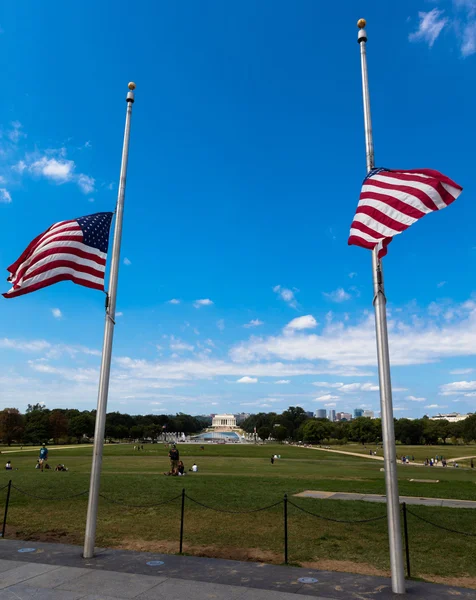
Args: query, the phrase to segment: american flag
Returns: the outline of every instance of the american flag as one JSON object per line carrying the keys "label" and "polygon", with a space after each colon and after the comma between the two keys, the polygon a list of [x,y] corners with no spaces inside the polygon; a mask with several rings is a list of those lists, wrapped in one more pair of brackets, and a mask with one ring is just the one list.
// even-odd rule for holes
{"label": "american flag", "polygon": [[352,223],[348,243],[370,249],[379,246],[379,258],[387,253],[386,247],[395,235],[399,234],[428,213],[443,209],[454,201],[461,193],[463,188],[438,171],[428,169],[406,170],[392,170],[381,168],[375,168],[369,172],[363,183],[356,214]]}
{"label": "american flag", "polygon": [[29,293],[61,281],[67,280],[93,289],[104,290],[104,277],[108,247],[109,233],[113,212],[95,214],[67,221],[62,221],[55,224],[33,240],[16,262],[6,269],[11,273],[8,279],[13,285],[9,292],[2,294],[6,298],[11,298]]}

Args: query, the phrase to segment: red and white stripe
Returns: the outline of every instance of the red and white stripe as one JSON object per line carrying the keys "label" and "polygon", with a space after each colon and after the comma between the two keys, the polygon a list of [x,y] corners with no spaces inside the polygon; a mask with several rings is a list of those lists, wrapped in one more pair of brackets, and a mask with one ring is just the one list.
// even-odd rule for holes
{"label": "red and white stripe", "polygon": [[87,287],[104,291],[104,277],[107,254],[83,243],[83,234],[81,228],[76,220],[58,222],[33,240],[17,261],[7,269],[11,274],[8,280],[12,282],[12,288],[2,296],[11,298],[35,291],[61,281],[68,280]]}
{"label": "red and white stripe", "polygon": [[380,244],[379,257],[386,255],[386,247],[393,237],[399,234],[428,213],[443,209],[454,201],[461,193],[463,188],[438,171],[428,169],[416,170],[383,170],[371,175],[364,181],[356,214],[352,222],[348,244],[373,249]]}

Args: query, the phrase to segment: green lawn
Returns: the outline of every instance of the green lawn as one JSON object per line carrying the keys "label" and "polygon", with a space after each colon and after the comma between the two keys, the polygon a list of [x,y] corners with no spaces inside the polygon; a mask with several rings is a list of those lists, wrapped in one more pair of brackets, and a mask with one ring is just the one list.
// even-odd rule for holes
{"label": "green lawn", "polygon": [[[404,445],[396,445],[396,453],[398,457],[404,456],[414,456],[416,462],[424,462],[426,458],[435,458],[435,456],[443,456],[448,460],[461,457],[476,456],[476,444],[462,445],[450,445],[445,445],[420,446]],[[352,443],[341,446],[333,446],[330,448],[341,451],[368,455],[370,450],[377,451],[377,456],[383,456],[382,445],[378,445],[378,451],[376,444],[361,444]],[[469,460],[464,462],[469,464]]]}
{"label": "green lawn", "polygon": [[[197,445],[179,445],[187,469],[196,461],[200,472],[181,478],[162,475],[168,469],[167,450],[161,445],[144,445],[144,452],[133,451],[132,445],[107,445],[104,451],[102,493],[111,499],[128,504],[153,504],[180,494],[183,487],[191,498],[217,509],[246,510],[269,505],[282,499],[285,492],[298,506],[322,516],[342,520],[365,519],[385,514],[385,505],[378,504],[297,498],[292,495],[307,489],[385,494],[384,477],[380,461],[288,446],[206,445],[202,452]],[[8,518],[7,536],[82,544],[87,496],[65,500],[54,499],[87,490],[92,449],[80,446],[69,449],[50,448],[50,465],[63,462],[70,469],[68,473],[40,472],[34,469],[37,452],[25,451],[8,455],[17,471],[0,473],[0,487],[11,477],[14,484],[29,494],[46,497],[51,500],[36,500],[13,489]],[[367,524],[341,524],[314,518],[289,506],[289,558],[291,562],[325,568],[388,571],[388,554],[385,519]],[[185,514],[184,551],[191,554],[283,562],[283,505],[262,512],[235,515],[206,509],[187,500]],[[98,523],[97,545],[177,552],[180,521],[180,500],[154,508],[129,508],[101,499]],[[438,576],[467,578],[459,583],[476,586],[476,538],[460,536],[430,526],[410,515],[409,527],[413,576]],[[476,472],[464,469],[425,469],[421,467],[399,466],[400,494],[405,495],[467,499],[476,500]],[[413,512],[429,520],[457,530],[476,533],[476,510],[413,507]],[[440,479],[438,484],[412,483],[409,478]],[[471,455],[475,449],[461,446],[459,456]],[[272,466],[269,459],[273,452],[283,457]],[[0,491],[0,502],[5,498],[5,491]]]}

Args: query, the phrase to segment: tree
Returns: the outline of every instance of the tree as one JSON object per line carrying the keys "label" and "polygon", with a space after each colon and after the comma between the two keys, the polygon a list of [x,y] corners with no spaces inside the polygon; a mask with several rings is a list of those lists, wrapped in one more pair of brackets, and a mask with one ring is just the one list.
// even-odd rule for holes
{"label": "tree", "polygon": [[35,405],[28,405],[25,417],[24,442],[38,444],[45,443],[51,438],[51,429],[49,419],[49,410],[39,403]]}
{"label": "tree", "polygon": [[270,428],[266,426],[261,426],[257,431],[258,437],[263,440],[267,440],[269,437],[271,432]]}
{"label": "tree", "polygon": [[70,435],[77,438],[78,443],[80,443],[81,439],[84,435],[90,438],[94,433],[94,420],[92,416],[86,412],[80,414],[75,416],[70,420],[69,425],[68,431]]}
{"label": "tree", "polygon": [[57,410],[52,411],[49,417],[50,430],[55,444],[58,444],[60,438],[66,436],[68,431],[68,420],[66,416],[62,410]]}
{"label": "tree", "polygon": [[6,442],[9,447],[13,441],[20,441],[22,438],[24,430],[24,419],[17,408],[6,408],[0,412],[0,437],[5,444]]}
{"label": "tree", "polygon": [[332,424],[326,419],[313,419],[308,420],[304,425],[302,430],[304,441],[312,443],[321,443],[324,439],[329,438],[332,428]]}
{"label": "tree", "polygon": [[476,413],[464,419],[463,432],[463,438],[466,443],[470,443],[472,441],[476,441]]}
{"label": "tree", "polygon": [[282,425],[278,424],[276,425],[275,425],[272,431],[272,437],[276,439],[277,441],[282,442],[288,437],[288,432],[287,428]]}

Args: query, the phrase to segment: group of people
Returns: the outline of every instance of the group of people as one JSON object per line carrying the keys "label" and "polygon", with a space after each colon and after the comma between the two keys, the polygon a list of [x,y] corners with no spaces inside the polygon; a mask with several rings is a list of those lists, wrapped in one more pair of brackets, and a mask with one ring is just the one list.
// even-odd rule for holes
{"label": "group of people", "polygon": [[[186,475],[184,463],[180,459],[179,452],[175,444],[172,444],[168,454],[170,461],[170,468],[169,472],[165,472],[164,475],[173,476],[182,476]],[[194,462],[193,465],[189,470],[189,472],[198,472],[198,466]]]}

